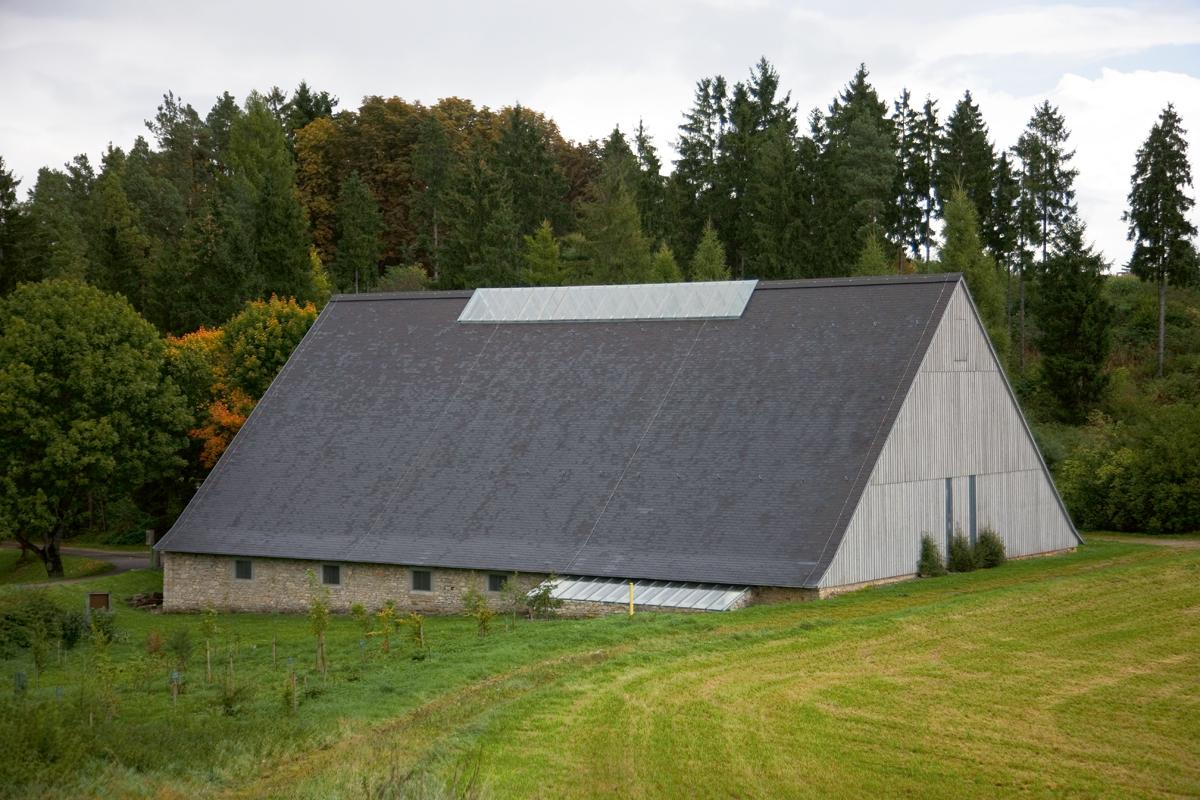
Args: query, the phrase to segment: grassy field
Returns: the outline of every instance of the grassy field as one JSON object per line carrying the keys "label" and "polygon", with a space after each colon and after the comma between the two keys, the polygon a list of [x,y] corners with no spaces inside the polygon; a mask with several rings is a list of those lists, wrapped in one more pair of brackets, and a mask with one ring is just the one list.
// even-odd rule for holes
{"label": "grassy field", "polygon": [[[521,621],[480,638],[466,619],[429,619],[429,656],[415,661],[413,645],[396,639],[387,656],[348,619],[336,619],[328,642],[332,667],[327,679],[312,671],[312,637],[303,618],[242,615],[219,619],[215,686],[206,686],[199,618],[120,609],[109,671],[116,716],[100,713],[97,656],[86,642],[64,656],[24,698],[6,700],[0,734],[13,755],[0,765],[0,790],[21,796],[248,797],[857,797],[861,796],[988,797],[1005,794],[1167,797],[1200,794],[1200,550],[1098,541],[1071,555],[1011,563],[999,569],[895,585],[817,603],[755,608],[722,615],[648,615],[580,621]],[[168,657],[146,655],[146,636],[188,628],[198,644],[186,672],[188,690],[171,706]],[[133,572],[49,590],[69,605],[91,586],[106,586],[120,596],[155,588],[157,574]],[[289,665],[299,670],[302,699],[294,715],[282,700]],[[237,699],[226,714],[222,689],[232,647]],[[5,673],[29,669],[27,656],[0,663]]]}
{"label": "grassy field", "polygon": [[[50,580],[42,563],[36,556],[31,556],[26,562],[20,563],[20,550],[4,548],[0,550],[0,585],[48,582]],[[111,570],[112,566],[104,561],[72,556],[64,556],[63,561],[66,580],[98,575]]]}

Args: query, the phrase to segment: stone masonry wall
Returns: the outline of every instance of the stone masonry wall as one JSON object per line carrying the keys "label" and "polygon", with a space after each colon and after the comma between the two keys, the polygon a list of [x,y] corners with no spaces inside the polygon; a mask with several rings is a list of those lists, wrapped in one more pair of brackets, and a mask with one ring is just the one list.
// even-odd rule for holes
{"label": "stone masonry wall", "polygon": [[[307,571],[312,570],[319,580],[323,563],[340,565],[340,585],[328,585],[332,610],[344,613],[356,602],[371,610],[392,599],[400,612],[414,611],[425,614],[453,614],[463,612],[463,597],[471,586],[483,594],[498,611],[507,600],[502,593],[487,592],[488,575],[507,573],[443,568],[427,568],[432,574],[432,591],[412,591],[412,568],[407,566],[308,561],[295,559],[251,558],[254,576],[248,580],[234,578],[234,557],[163,552],[164,611],[195,611],[210,607],[225,611],[262,612],[305,612],[310,594]],[[755,587],[734,608],[763,603],[791,602],[817,598],[817,590]],[[559,611],[562,616],[585,617],[627,613],[627,604],[567,601]],[[523,573],[515,577],[525,591],[547,579],[545,574]],[[638,604],[634,613],[689,612],[693,609],[669,609]]]}
{"label": "stone masonry wall", "polygon": [[[311,569],[320,579],[322,563],[340,565],[340,585],[327,585],[333,611],[346,612],[354,602],[372,610],[393,599],[398,610],[432,614],[460,613],[463,609],[462,598],[472,585],[498,610],[504,599],[503,594],[487,592],[488,574],[506,574],[456,569],[432,568],[432,591],[412,591],[411,568],[404,566],[305,561],[293,559],[252,558],[253,577],[248,580],[234,578],[234,557],[177,553],[163,553],[164,611],[195,611],[210,606],[219,610],[258,612],[300,612],[306,610],[310,592],[306,572]],[[543,581],[548,576],[524,573],[515,578],[528,590]]]}

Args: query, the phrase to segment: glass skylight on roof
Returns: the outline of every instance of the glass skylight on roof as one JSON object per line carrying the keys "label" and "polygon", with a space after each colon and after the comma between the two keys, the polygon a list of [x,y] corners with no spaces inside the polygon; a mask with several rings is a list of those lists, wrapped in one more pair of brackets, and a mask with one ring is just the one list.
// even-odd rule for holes
{"label": "glass skylight on roof", "polygon": [[464,323],[568,322],[591,321],[704,319],[732,319],[740,317],[757,284],[755,280],[596,286],[491,288],[476,289],[457,320]]}

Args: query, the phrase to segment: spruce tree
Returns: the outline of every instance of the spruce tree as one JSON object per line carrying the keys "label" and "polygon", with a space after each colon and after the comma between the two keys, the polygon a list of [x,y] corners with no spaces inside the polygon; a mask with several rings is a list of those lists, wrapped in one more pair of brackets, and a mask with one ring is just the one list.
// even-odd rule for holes
{"label": "spruce tree", "polygon": [[412,150],[411,161],[414,194],[410,203],[413,215],[419,226],[418,245],[428,261],[433,280],[438,281],[440,256],[445,245],[444,220],[446,200],[454,167],[454,154],[443,123],[434,113],[428,112],[421,121],[417,141]]}
{"label": "spruce tree", "polygon": [[571,278],[572,283],[595,284],[643,283],[651,281],[652,263],[650,245],[642,231],[637,205],[619,168],[606,171],[595,191],[593,199],[584,206],[579,227],[584,240],[582,260],[575,265],[577,271]]}
{"label": "spruce tree", "polygon": [[[901,249],[907,247],[915,258],[920,255],[924,196],[922,181],[924,169],[921,133],[922,122],[921,117],[911,103],[911,94],[906,87],[894,104],[892,119],[896,134],[898,150],[897,166],[893,191],[894,201],[890,210],[889,229],[892,237]],[[903,256],[898,252],[895,259],[898,272]]]}
{"label": "spruce tree", "polygon": [[832,236],[831,248],[826,255],[834,274],[848,274],[856,261],[861,243],[874,227],[883,224],[892,201],[897,162],[894,126],[885,105],[869,82],[865,65],[861,65],[852,80],[832,103],[825,124],[828,139],[822,154],[832,182],[829,193],[820,199],[824,207],[820,221]]}
{"label": "spruce tree", "polygon": [[889,254],[885,252],[880,236],[877,232],[873,231],[867,234],[853,273],[857,276],[867,276],[893,274],[896,270],[894,264],[890,263]]}
{"label": "spruce tree", "polygon": [[650,137],[640,120],[634,136],[634,146],[638,170],[635,192],[636,199],[641,216],[644,233],[650,241],[664,241],[667,235],[668,219],[666,203],[666,181],[661,173],[662,163]]}
{"label": "spruce tree", "polygon": [[13,290],[17,284],[32,277],[26,273],[26,262],[22,252],[23,246],[28,236],[28,218],[22,204],[18,202],[17,191],[20,182],[11,171],[5,168],[3,157],[0,155],[0,297]]}
{"label": "spruce tree", "polygon": [[568,210],[565,201],[567,182],[552,154],[547,127],[552,125],[518,104],[508,111],[491,159],[496,173],[509,185],[509,204],[520,234],[530,234],[547,218],[558,228],[565,226]]}
{"label": "spruce tree", "polygon": [[23,274],[30,280],[59,277],[85,280],[88,269],[87,242],[84,231],[84,222],[77,210],[67,175],[60,171],[41,167],[27,207],[29,228],[28,239],[23,248],[25,263]]}
{"label": "spruce tree", "polygon": [[730,280],[730,273],[726,260],[725,249],[712,225],[708,222],[705,226],[689,267],[688,280],[694,282]]}
{"label": "spruce tree", "polygon": [[1077,213],[1073,184],[1078,172],[1069,166],[1075,152],[1065,150],[1069,132],[1058,109],[1044,101],[1035,111],[1013,152],[1022,160],[1021,191],[1028,199],[1032,215],[1031,244],[1041,252],[1041,262],[1047,261],[1051,244],[1056,241],[1069,241],[1068,228],[1074,227]]}
{"label": "spruce tree", "polygon": [[936,180],[939,203],[942,209],[956,188],[961,187],[971,201],[981,225],[986,228],[991,220],[992,179],[995,157],[994,148],[988,137],[988,130],[979,108],[974,102],[971,93],[967,90],[948,117],[942,133],[936,164]]}
{"label": "spruce tree", "polygon": [[671,283],[683,281],[683,277],[673,252],[664,241],[655,253],[652,264],[651,281],[657,283]]}
{"label": "spruce tree", "polygon": [[1105,262],[1084,243],[1082,225],[1070,219],[1063,224],[1057,237],[1053,253],[1039,270],[1032,306],[1038,322],[1035,342],[1042,355],[1039,379],[1041,385],[1056,402],[1057,414],[1063,421],[1076,424],[1084,421],[1088,409],[1100,401],[1107,382],[1104,366],[1109,353],[1112,309],[1104,296]]}
{"label": "spruce tree", "polygon": [[755,154],[755,165],[745,201],[753,224],[747,247],[752,254],[747,273],[761,279],[779,279],[799,277],[807,265],[801,264],[805,215],[809,212],[803,185],[804,176],[800,151],[793,131],[785,124],[775,124],[765,132]]}
{"label": "spruce tree", "polygon": [[1186,193],[1193,184],[1188,156],[1186,133],[1172,104],[1168,104],[1153,127],[1143,146],[1138,150],[1128,198],[1129,206],[1122,219],[1129,223],[1128,238],[1135,243],[1129,270],[1140,279],[1158,284],[1158,308],[1157,376],[1162,377],[1165,351],[1165,315],[1167,286],[1193,285],[1200,276],[1200,262],[1192,239],[1198,231],[1187,216],[1196,201]]}
{"label": "spruce tree", "polygon": [[933,239],[932,223],[936,210],[936,165],[941,136],[941,127],[938,120],[936,101],[927,98],[913,133],[913,162],[910,166],[910,179],[913,191],[919,198],[921,214],[919,241],[926,262],[930,261],[930,252]]}
{"label": "spruce tree", "polygon": [[940,266],[943,271],[963,273],[988,335],[1002,362],[1006,362],[1010,344],[1006,318],[1004,290],[993,259],[985,253],[980,240],[978,220],[974,205],[963,189],[956,188],[944,205],[945,226],[943,231],[944,241],[940,254]]}
{"label": "spruce tree", "polygon": [[92,193],[92,236],[88,275],[90,282],[107,292],[123,295],[136,310],[145,314],[156,267],[156,243],[142,227],[140,217],[127,196],[124,187],[126,156],[120,148],[110,148],[103,157],[103,168]]}
{"label": "spruce tree", "polygon": [[1011,318],[1012,300],[1012,275],[1019,267],[1019,250],[1020,246],[1018,210],[1020,191],[1019,181],[1008,155],[1005,151],[997,160],[993,181],[992,216],[991,227],[983,232],[985,245],[996,260],[1005,281],[1005,302],[1006,316]]}
{"label": "spruce tree", "polygon": [[524,247],[522,256],[525,266],[522,276],[522,283],[532,286],[556,286],[564,284],[567,276],[561,257],[560,245],[554,235],[549,221],[545,220],[532,235],[525,235],[523,239]]}
{"label": "spruce tree", "polygon": [[296,191],[294,166],[280,125],[263,96],[252,93],[246,103],[245,114],[235,120],[230,131],[229,159],[232,170],[230,191],[245,192],[251,201],[254,257],[252,288],[261,296],[276,295],[309,301],[312,294],[307,221]]}
{"label": "spruce tree", "polygon": [[377,204],[369,189],[356,172],[352,172],[341,184],[337,209],[337,248],[333,264],[332,274],[335,290],[343,292],[371,291],[379,276],[379,264],[382,247],[380,239],[383,223]]}
{"label": "spruce tree", "polygon": [[675,169],[668,184],[668,202],[674,226],[670,244],[676,252],[689,252],[695,248],[707,220],[722,211],[721,187],[722,183],[718,170],[719,149],[728,121],[726,106],[727,87],[725,79],[720,75],[698,81],[692,108],[685,115],[685,121],[679,127],[677,150],[679,157],[675,162]]}

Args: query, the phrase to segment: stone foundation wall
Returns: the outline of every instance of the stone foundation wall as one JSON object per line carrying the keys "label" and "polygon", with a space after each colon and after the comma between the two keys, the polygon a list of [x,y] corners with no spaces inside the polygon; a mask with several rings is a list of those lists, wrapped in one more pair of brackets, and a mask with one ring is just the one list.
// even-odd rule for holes
{"label": "stone foundation wall", "polygon": [[[488,574],[507,574],[456,569],[430,568],[432,575],[432,591],[412,591],[412,568],[404,566],[305,561],[296,559],[252,558],[253,577],[247,581],[234,577],[234,557],[163,552],[164,592],[164,611],[196,611],[210,606],[219,610],[255,612],[301,612],[306,611],[310,594],[307,571],[312,570],[320,580],[322,564],[340,565],[340,585],[327,585],[333,610],[344,613],[356,602],[372,610],[392,599],[401,612],[414,611],[425,614],[449,614],[463,612],[463,596],[472,586],[487,598],[493,607],[500,611],[507,599],[504,594],[487,591]],[[530,589],[545,580],[546,575],[524,573],[515,577],[509,572],[509,581],[516,579],[523,588]]]}
{"label": "stone foundation wall", "polygon": [[[307,571],[312,570],[319,580],[323,563],[340,565],[340,584],[328,586],[332,610],[345,614],[355,602],[372,611],[391,599],[402,613],[413,611],[424,614],[453,614],[463,612],[463,596],[473,586],[500,612],[508,601],[504,593],[487,591],[488,575],[507,573],[443,568],[424,568],[433,574],[431,591],[412,591],[412,569],[406,566],[307,561],[295,559],[251,558],[253,577],[247,580],[234,577],[234,557],[183,553],[162,553],[164,580],[164,611],[198,611],[211,606],[217,610],[270,613],[307,611],[310,593]],[[814,599],[832,591],[767,587],[754,587],[733,607]],[[628,613],[627,604],[566,601],[557,613],[567,617],[589,617]],[[545,574],[521,573],[515,577],[507,572],[510,581],[515,579],[527,591],[549,577]],[[695,610],[635,605],[635,613],[678,612],[692,614]]]}

